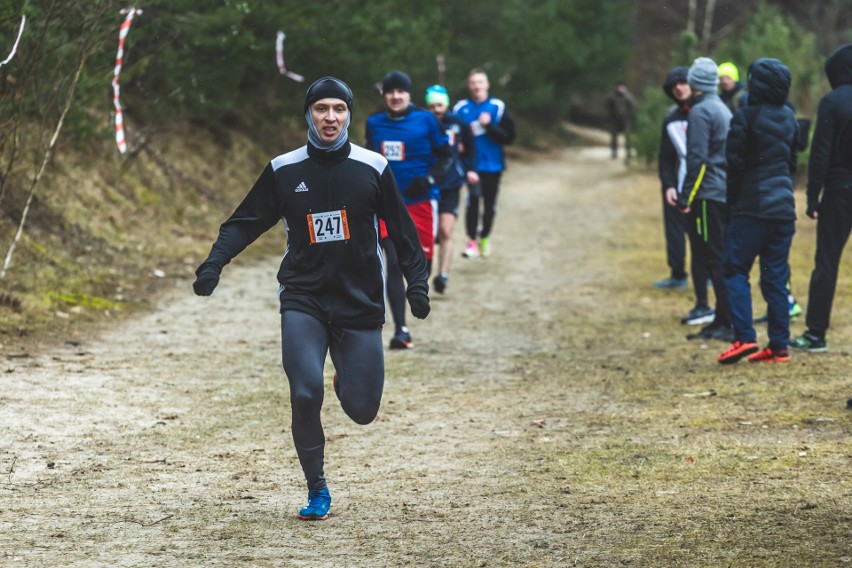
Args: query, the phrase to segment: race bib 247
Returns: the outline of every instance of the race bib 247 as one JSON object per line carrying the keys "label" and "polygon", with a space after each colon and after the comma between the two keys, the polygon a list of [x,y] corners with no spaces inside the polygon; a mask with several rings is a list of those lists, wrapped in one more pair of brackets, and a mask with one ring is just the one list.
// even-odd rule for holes
{"label": "race bib 247", "polygon": [[345,210],[332,211],[319,213],[311,213],[307,214],[307,218],[310,240],[312,244],[324,243],[334,241],[344,241],[349,240],[350,236],[347,218]]}

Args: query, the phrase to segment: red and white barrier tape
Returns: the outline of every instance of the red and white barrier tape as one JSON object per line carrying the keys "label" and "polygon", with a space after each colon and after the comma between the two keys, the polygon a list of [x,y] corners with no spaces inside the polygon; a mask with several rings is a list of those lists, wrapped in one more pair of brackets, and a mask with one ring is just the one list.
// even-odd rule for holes
{"label": "red and white barrier tape", "polygon": [[24,29],[26,21],[26,16],[22,14],[22,17],[18,35],[10,53],[6,59],[0,62],[0,67],[6,64],[14,57]]}
{"label": "red and white barrier tape", "polygon": [[141,15],[142,11],[135,8],[127,8],[120,11],[121,14],[127,14],[125,19],[120,28],[118,48],[114,73],[114,77],[112,83],[114,95],[113,99],[116,113],[115,117],[116,129],[116,141],[118,148],[121,153],[125,153],[127,149],[125,138],[123,120],[122,109],[119,98],[120,94],[119,83],[119,76],[121,71],[124,52],[124,42],[136,13]]}
{"label": "red and white barrier tape", "polygon": [[276,58],[278,67],[281,74],[283,74],[297,82],[304,82],[305,79],[302,75],[286,70],[283,52],[283,45],[286,35],[281,31],[277,32],[276,45]]}

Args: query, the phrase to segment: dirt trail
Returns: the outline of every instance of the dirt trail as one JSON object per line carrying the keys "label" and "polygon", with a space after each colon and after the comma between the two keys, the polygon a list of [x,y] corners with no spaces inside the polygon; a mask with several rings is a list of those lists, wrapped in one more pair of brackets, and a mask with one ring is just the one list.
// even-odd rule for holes
{"label": "dirt trail", "polygon": [[[0,394],[0,555],[5,565],[152,566],[533,566],[612,565],[604,551],[616,532],[605,524],[622,513],[593,495],[576,495],[562,466],[539,449],[579,444],[570,418],[612,403],[583,377],[589,362],[620,356],[608,343],[609,331],[587,338],[584,326],[565,329],[573,317],[594,327],[595,315],[603,309],[611,266],[604,253],[610,233],[625,212],[603,206],[601,196],[623,187],[626,170],[603,147],[514,160],[504,180],[491,259],[471,261],[455,258],[447,295],[434,297],[431,317],[411,324],[416,350],[387,353],[386,393],[378,420],[361,428],[344,417],[330,388],[330,363],[324,417],[328,441],[326,470],[334,500],[332,519],[322,523],[300,523],[294,514],[305,498],[304,483],[290,439],[288,393],[280,363],[275,276],[278,258],[233,262],[212,298],[192,297],[189,278],[180,278],[155,312],[27,358],[6,358]],[[546,362],[592,340],[606,349],[593,354],[580,352],[557,383],[548,375]],[[598,448],[609,429],[598,422],[587,425]],[[463,243],[462,227],[457,227],[457,250]]]}

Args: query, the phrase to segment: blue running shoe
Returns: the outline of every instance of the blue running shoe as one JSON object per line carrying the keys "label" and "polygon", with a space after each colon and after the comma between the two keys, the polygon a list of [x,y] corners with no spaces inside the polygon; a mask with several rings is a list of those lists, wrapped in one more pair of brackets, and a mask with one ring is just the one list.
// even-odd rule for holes
{"label": "blue running shoe", "polygon": [[301,509],[298,516],[303,520],[324,520],[329,517],[329,513],[331,501],[330,493],[327,487],[319,490],[309,491],[307,506]]}

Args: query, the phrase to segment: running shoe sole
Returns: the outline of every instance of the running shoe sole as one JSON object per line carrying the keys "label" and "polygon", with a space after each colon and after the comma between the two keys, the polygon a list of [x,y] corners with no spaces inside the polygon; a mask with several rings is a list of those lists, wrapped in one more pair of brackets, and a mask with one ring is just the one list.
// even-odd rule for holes
{"label": "running shoe sole", "polygon": [[751,363],[776,362],[789,362],[790,358],[788,353],[773,353],[775,352],[766,353],[767,349],[764,350],[749,356],[748,360]]}
{"label": "running shoe sole", "polygon": [[710,323],[715,319],[715,313],[716,312],[694,318],[684,318],[682,321],[683,324],[688,325],[700,325]]}
{"label": "running shoe sole", "polygon": [[389,345],[390,349],[399,349],[397,350],[412,349],[414,346],[413,341],[407,341],[397,338],[392,338]]}
{"label": "running shoe sole", "polygon": [[298,516],[299,520],[316,521],[320,521],[328,519],[330,515],[330,512],[322,516],[312,515],[308,515],[304,516],[300,514]]}
{"label": "running shoe sole", "polygon": [[743,358],[759,351],[759,347],[756,343],[750,342],[748,343],[741,343],[738,348],[734,348],[733,343],[730,348],[718,356],[717,360],[722,364],[732,364],[737,362]]}
{"label": "running shoe sole", "polygon": [[823,353],[828,351],[827,342],[823,340],[816,343],[802,337],[800,337],[790,341],[788,345],[795,350],[813,353]]}

